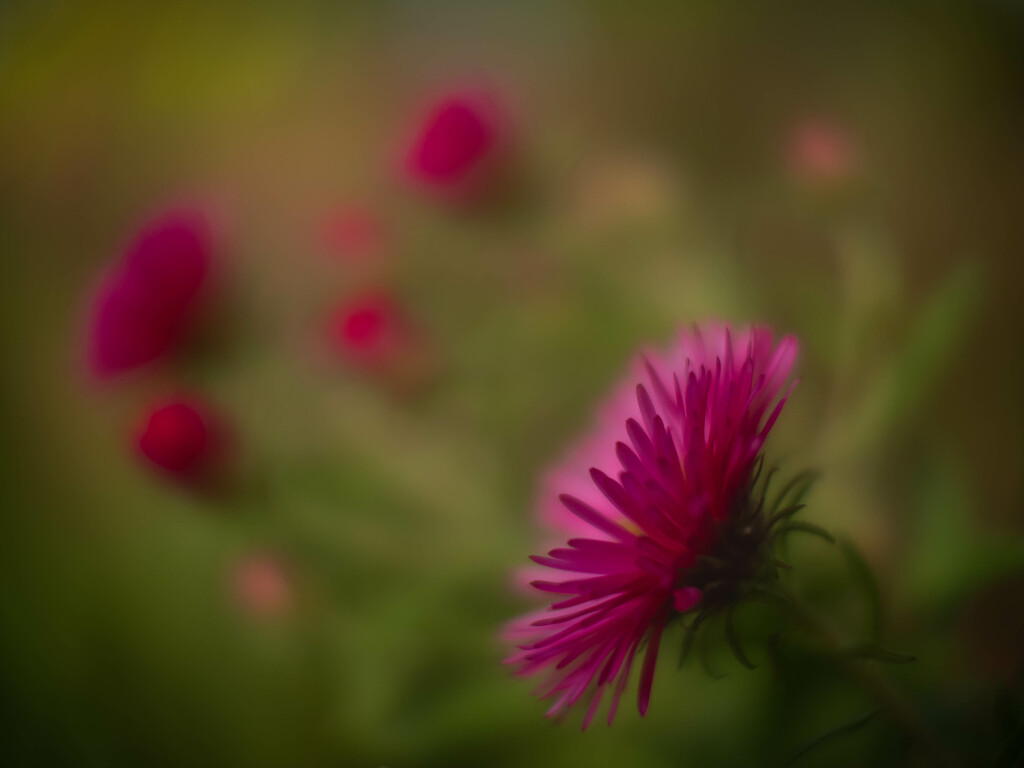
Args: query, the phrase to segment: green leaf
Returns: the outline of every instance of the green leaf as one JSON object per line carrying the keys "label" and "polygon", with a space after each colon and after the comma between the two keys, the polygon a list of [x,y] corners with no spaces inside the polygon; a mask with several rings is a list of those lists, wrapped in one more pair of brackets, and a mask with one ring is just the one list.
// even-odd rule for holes
{"label": "green leaf", "polygon": [[919,479],[913,549],[908,553],[906,566],[907,580],[906,589],[924,606],[933,610],[949,610],[980,588],[1004,578],[1024,572],[1024,539],[984,529],[975,516],[976,510],[962,465],[952,449],[933,448]]}
{"label": "green leaf", "polygon": [[978,313],[985,291],[984,276],[975,262],[966,262],[949,274],[933,293],[914,321],[901,348],[895,350],[887,364],[875,374],[861,401],[848,412],[844,419],[833,426],[826,453],[846,456],[872,451],[880,441],[891,439],[894,430],[913,422],[929,405],[929,400],[936,383],[942,381],[942,374],[952,363]]}

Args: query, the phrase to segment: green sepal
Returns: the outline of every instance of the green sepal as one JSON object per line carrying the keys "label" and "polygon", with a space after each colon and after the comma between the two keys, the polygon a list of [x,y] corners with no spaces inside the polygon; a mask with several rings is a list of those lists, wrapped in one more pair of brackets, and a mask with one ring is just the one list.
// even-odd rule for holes
{"label": "green sepal", "polygon": [[780,491],[771,507],[773,511],[779,508],[791,492],[796,491],[790,502],[792,505],[799,504],[820,476],[819,472],[809,469],[798,473],[790,479]]}
{"label": "green sepal", "polygon": [[806,504],[797,504],[788,507],[773,514],[771,518],[768,520],[767,527],[769,529],[777,523],[789,518],[799,511],[805,508]]}
{"label": "green sepal", "polygon": [[775,536],[776,538],[787,533],[794,532],[800,532],[812,534],[820,537],[832,544],[836,543],[834,536],[822,527],[810,523],[799,521],[791,522],[777,529]]}
{"label": "green sepal", "polygon": [[750,660],[745,653],[743,649],[734,627],[733,617],[735,605],[727,611],[725,622],[725,636],[731,650],[737,661],[745,667],[751,670],[757,668]]}
{"label": "green sepal", "polygon": [[870,642],[860,641],[842,650],[842,653],[850,658],[871,660],[889,663],[903,664],[917,661],[915,656],[894,651]]}

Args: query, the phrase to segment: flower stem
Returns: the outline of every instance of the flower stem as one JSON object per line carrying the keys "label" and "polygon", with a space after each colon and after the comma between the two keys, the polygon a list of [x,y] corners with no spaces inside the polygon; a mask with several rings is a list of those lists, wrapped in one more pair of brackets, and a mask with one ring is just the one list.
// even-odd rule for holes
{"label": "flower stem", "polygon": [[959,762],[940,741],[912,705],[879,673],[877,667],[866,660],[843,653],[843,642],[841,637],[818,616],[800,601],[787,595],[783,603],[797,621],[808,631],[815,636],[832,652],[832,656],[849,677],[870,693],[883,709],[887,710],[895,722],[913,742],[919,745],[932,764],[946,768],[957,768]]}

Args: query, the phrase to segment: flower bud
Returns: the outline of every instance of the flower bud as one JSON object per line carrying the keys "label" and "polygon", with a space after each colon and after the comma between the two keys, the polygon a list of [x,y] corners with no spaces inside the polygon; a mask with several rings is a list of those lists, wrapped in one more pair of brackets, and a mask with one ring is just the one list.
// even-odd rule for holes
{"label": "flower bud", "polygon": [[442,97],[429,108],[405,156],[405,171],[411,180],[432,193],[453,199],[469,202],[487,194],[497,181],[508,143],[508,137],[503,114],[494,96],[478,92],[461,92]]}
{"label": "flower bud", "polygon": [[293,590],[291,580],[283,563],[275,556],[263,553],[249,554],[233,566],[230,576],[230,587],[232,596],[238,607],[250,615],[260,618],[278,618],[288,611],[293,601]]}
{"label": "flower bud", "polygon": [[841,125],[822,119],[807,119],[797,124],[792,130],[787,151],[788,162],[792,175],[799,181],[810,186],[827,186],[841,184],[849,180],[855,172],[856,155],[852,139]]}
{"label": "flower bud", "polygon": [[428,376],[432,367],[430,352],[425,341],[393,296],[383,291],[368,291],[343,301],[329,317],[327,331],[330,344],[335,355],[347,364],[372,375],[381,377],[402,390],[416,389]]}
{"label": "flower bud", "polygon": [[214,480],[222,467],[225,438],[223,428],[207,407],[193,401],[176,399],[156,404],[149,410],[137,432],[137,448],[142,457],[168,476],[187,484],[205,484]]}
{"label": "flower bud", "polygon": [[201,293],[209,277],[212,255],[212,238],[205,218],[196,212],[177,211],[166,214],[144,225],[126,250],[122,258],[102,280],[93,302],[88,341],[88,364],[98,378],[109,378],[151,362],[165,355],[180,344],[194,318]]}

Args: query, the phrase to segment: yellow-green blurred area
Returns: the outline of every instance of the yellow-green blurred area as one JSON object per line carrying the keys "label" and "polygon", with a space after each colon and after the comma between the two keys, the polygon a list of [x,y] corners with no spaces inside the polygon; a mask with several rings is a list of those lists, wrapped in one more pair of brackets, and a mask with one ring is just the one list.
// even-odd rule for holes
{"label": "yellow-green blurred area", "polygon": [[[533,510],[538,478],[590,422],[592,412],[642,344],[666,345],[681,326],[706,317],[765,323],[800,338],[799,382],[766,447],[784,476],[810,466],[823,472],[804,514],[841,540],[792,539],[790,583],[850,637],[871,637],[918,660],[886,671],[954,748],[988,766],[1023,717],[1020,680],[1024,650],[1024,326],[1024,11],[1018,2],[937,3],[547,2],[215,3],[41,2],[0,5],[0,334],[3,338],[0,560],[0,763],[15,766],[578,766],[780,765],[818,735],[871,708],[867,697],[810,650],[769,659],[771,620],[756,606],[739,614],[757,670],[745,671],[719,642],[677,672],[678,627],[665,638],[649,715],[640,719],[628,693],[614,727],[579,731],[579,712],[560,725],[501,662],[500,625],[529,607],[510,575],[538,545]],[[150,372],[98,387],[78,364],[90,289],[141,218],[185,194],[216,202],[229,220],[225,295],[217,337],[172,374]],[[324,365],[315,352],[324,311],[369,278],[322,252],[316,224],[337,205],[353,201],[378,213],[390,242],[381,274],[431,343],[434,377],[420,392],[397,391],[351,367]],[[395,159],[429,96],[466,82],[486,82],[504,96],[516,140],[514,195],[482,211],[455,210],[402,184]],[[211,499],[178,488],[139,462],[128,440],[138,409],[157,393],[184,388],[216,401],[235,425],[244,478],[230,494]],[[795,174],[786,148],[796,126],[809,117],[840,125],[854,147],[851,172],[837,183],[813,184]],[[272,552],[288,565],[290,606],[277,616],[249,616],[233,600],[231,567],[249,552]],[[800,758],[799,765],[915,764],[885,716]],[[856,550],[878,579],[874,593]]]}

